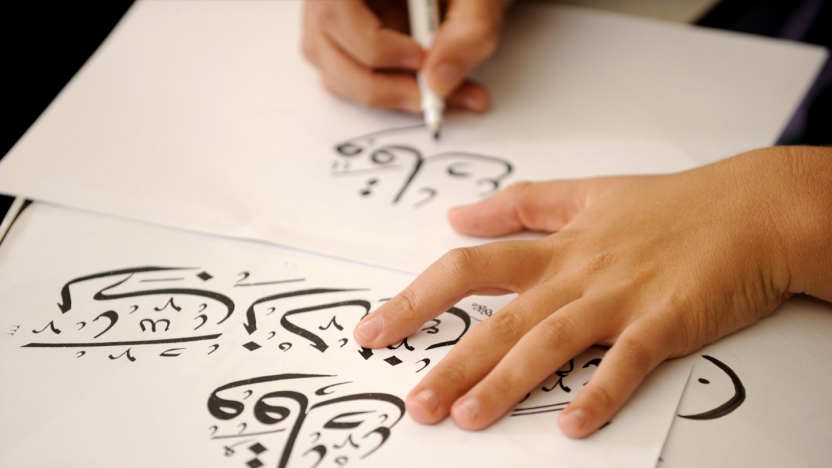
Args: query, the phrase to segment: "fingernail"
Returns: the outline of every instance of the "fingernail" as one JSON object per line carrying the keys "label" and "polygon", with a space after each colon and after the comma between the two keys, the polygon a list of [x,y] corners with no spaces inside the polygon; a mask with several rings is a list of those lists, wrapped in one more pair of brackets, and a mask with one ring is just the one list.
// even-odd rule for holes
{"label": "fingernail", "polygon": [[359,325],[357,329],[358,334],[364,339],[368,341],[372,341],[381,333],[383,326],[381,319],[379,317],[371,316]]}
{"label": "fingernail", "polygon": [[434,413],[438,409],[439,403],[439,398],[436,392],[430,389],[424,389],[412,398],[412,401],[422,407],[423,411],[429,413]]}
{"label": "fingernail", "polygon": [[434,90],[441,93],[449,91],[454,86],[463,78],[463,73],[460,67],[450,62],[445,62],[440,64],[436,67],[434,72],[436,78],[443,89]]}
{"label": "fingernail", "polygon": [[469,398],[455,405],[453,410],[454,412],[455,419],[461,417],[469,423],[474,423],[479,417],[481,413],[481,407],[478,401],[473,398]]}
{"label": "fingernail", "polygon": [[562,428],[563,430],[571,435],[576,435],[580,433],[587,421],[586,413],[580,409],[575,409],[563,414],[560,419],[561,426],[567,426]]}

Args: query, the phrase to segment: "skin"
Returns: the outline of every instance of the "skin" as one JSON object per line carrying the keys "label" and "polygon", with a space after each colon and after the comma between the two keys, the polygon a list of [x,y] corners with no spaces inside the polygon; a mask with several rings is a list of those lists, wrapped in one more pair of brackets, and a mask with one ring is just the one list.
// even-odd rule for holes
{"label": "skin", "polygon": [[446,100],[449,106],[481,112],[488,110],[491,102],[487,89],[483,85],[465,78],[473,69],[494,52],[502,32],[504,13],[509,1],[453,0],[442,4],[447,7],[443,20],[430,51],[425,51],[408,35],[407,2],[383,0],[308,0],[305,4],[302,49],[307,59],[319,69],[324,87],[335,95],[372,107],[399,110],[415,114],[421,113],[418,87],[414,72],[422,70],[431,89]]}
{"label": "skin", "polygon": [[418,422],[435,425],[449,415],[464,430],[482,430],[498,420],[538,384],[573,357],[594,344],[611,346],[593,378],[559,416],[559,427],[569,437],[586,438],[613,417],[652,369],[666,359],[687,355],[705,345],[756,322],[794,294],[806,294],[832,302],[832,148],[776,147],[749,152],[711,165],[676,174],[519,183],[478,204],[451,209],[448,216],[453,227],[462,234],[495,237],[527,230],[553,233],[536,241],[505,241],[451,251],[434,263],[402,292],[366,317],[355,329],[355,339],[362,347],[379,348],[397,343],[468,295],[520,294],[512,302],[468,333],[408,395],[407,412]]}
{"label": "skin", "polygon": [[[804,293],[832,302],[832,150],[827,148],[779,147],[758,150],[688,172],[659,176],[618,177],[518,184],[481,203],[451,210],[448,218],[458,233],[493,238],[525,230],[554,233],[537,241],[501,242],[449,252],[418,277],[408,288],[364,319],[354,331],[358,344],[373,349],[397,343],[468,295],[519,293],[514,301],[472,331],[408,395],[407,410],[416,421],[432,425],[450,415],[459,427],[473,431],[487,427],[509,411],[523,396],[570,359],[594,344],[612,346],[590,382],[559,416],[559,426],[569,437],[587,437],[612,418],[653,368],[666,359],[683,356],[761,319],[794,293]],[[446,14],[430,51],[424,51],[407,34],[406,1],[375,0],[306,1],[302,51],[320,71],[324,86],[336,95],[370,106],[419,113],[419,94],[414,71],[422,71],[432,89],[454,106],[484,112],[491,106],[487,89],[464,77],[495,51],[509,1],[453,0],[446,3]]]}

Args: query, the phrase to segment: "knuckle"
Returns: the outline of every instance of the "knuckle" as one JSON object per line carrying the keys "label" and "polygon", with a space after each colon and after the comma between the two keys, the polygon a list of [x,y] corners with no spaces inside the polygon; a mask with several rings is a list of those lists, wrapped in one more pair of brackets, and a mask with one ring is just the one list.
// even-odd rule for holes
{"label": "knuckle", "polygon": [[478,42],[482,45],[485,50],[489,53],[493,51],[497,45],[500,34],[500,29],[498,25],[491,23],[486,24],[484,23],[480,23],[474,30],[474,36]]}
{"label": "knuckle", "polygon": [[417,310],[418,306],[418,300],[414,292],[410,289],[406,289],[399,294],[396,306],[401,310],[401,316],[409,318],[418,316]]}
{"label": "knuckle", "polygon": [[651,346],[647,345],[643,340],[622,340],[617,343],[618,351],[625,362],[632,368],[644,373],[650,368],[654,359],[655,353]]}
{"label": "knuckle", "polygon": [[467,273],[471,272],[478,262],[479,256],[478,250],[474,248],[456,248],[447,252],[440,260],[440,264],[444,266],[452,275],[464,275]]}
{"label": "knuckle", "polygon": [[487,391],[491,394],[495,395],[499,398],[508,395],[517,390],[518,383],[509,372],[499,372],[490,377],[487,385],[491,388]]}
{"label": "knuckle", "polygon": [[442,387],[449,389],[455,389],[458,391],[464,391],[467,387],[468,378],[467,373],[464,367],[457,363],[447,362],[443,362],[441,366],[436,368],[438,372],[437,381],[442,383]]}
{"label": "knuckle", "polygon": [[581,273],[585,275],[593,275],[601,272],[609,268],[615,261],[615,255],[608,251],[604,250],[596,253],[586,261],[581,269]]}
{"label": "knuckle", "polygon": [[505,189],[505,191],[514,196],[520,196],[524,195],[529,188],[534,184],[528,181],[519,181],[512,184]]}
{"label": "knuckle", "polygon": [[572,341],[575,335],[572,320],[565,317],[560,317],[553,320],[547,320],[538,325],[539,332],[546,343],[568,343]]}
{"label": "knuckle", "polygon": [[370,74],[362,78],[361,82],[357,84],[353,98],[356,101],[368,107],[375,107],[373,108],[385,107],[388,100],[386,96],[382,92],[380,87],[374,85],[373,72],[370,72]]}
{"label": "knuckle", "polygon": [[598,385],[585,388],[584,391],[588,393],[588,400],[592,402],[592,407],[595,408],[598,414],[610,414],[614,412],[617,406],[617,400],[607,387]]}
{"label": "knuckle", "polygon": [[520,336],[525,333],[524,320],[514,312],[509,310],[504,310],[499,313],[494,315],[481,325],[485,331],[495,340],[499,342],[514,342]]}
{"label": "knuckle", "polygon": [[482,55],[486,56],[493,52],[497,45],[500,35],[500,25],[490,22],[473,19],[465,22],[462,26],[465,35],[468,37],[472,44],[476,44]]}
{"label": "knuckle", "polygon": [[374,68],[381,68],[385,63],[385,52],[381,44],[377,39],[377,35],[372,35],[371,39],[367,40],[363,47],[359,53],[359,58],[366,66]]}

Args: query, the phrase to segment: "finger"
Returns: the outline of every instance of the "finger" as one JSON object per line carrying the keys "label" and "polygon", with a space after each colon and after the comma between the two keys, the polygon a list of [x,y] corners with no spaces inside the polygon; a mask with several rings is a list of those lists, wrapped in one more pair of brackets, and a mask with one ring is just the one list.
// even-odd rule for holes
{"label": "finger", "polygon": [[422,63],[425,53],[412,37],[385,26],[379,17],[361,0],[341,0],[337,1],[305,1],[304,22],[305,30],[314,30],[318,34],[335,44],[353,59],[370,67],[376,67],[370,62],[379,62],[378,68],[386,67],[411,69],[415,71]]}
{"label": "finger", "polygon": [[419,102],[419,90],[414,76],[406,73],[386,72],[379,72],[363,67],[352,60],[333,44],[324,40],[317,52],[324,86],[334,94],[370,107],[400,110],[416,114],[421,112]]}
{"label": "finger", "polygon": [[332,41],[348,55],[367,68],[401,68],[415,71],[421,67],[425,53],[417,42],[408,35],[383,27],[381,20],[360,0],[339,0],[341,1],[313,2],[319,4],[321,28]]}
{"label": "finger", "polygon": [[606,354],[590,381],[561,414],[558,419],[559,427],[568,437],[581,438],[589,436],[610,420],[631,396],[650,371],[670,355],[672,339],[669,329],[656,320],[649,317],[645,317],[630,325]]}
{"label": "finger", "polygon": [[488,111],[491,105],[490,93],[483,85],[471,80],[465,80],[460,86],[453,91],[446,101],[447,106],[461,108],[481,113]]}
{"label": "finger", "polygon": [[456,401],[451,410],[452,419],[460,428],[468,430],[481,430],[491,425],[514,407],[524,396],[556,371],[565,363],[611,333],[612,324],[606,318],[615,306],[590,299],[578,299],[547,317],[532,329],[512,348],[492,371],[466,394]]}
{"label": "finger", "polygon": [[613,183],[615,179],[588,179],[541,182],[520,182],[512,185],[493,196],[476,204],[451,208],[448,213],[448,219],[453,228],[462,234],[486,237],[494,237],[506,235],[526,230],[552,232],[559,231],[587,206],[593,197]]}
{"label": "finger", "polygon": [[[522,337],[548,316],[579,296],[577,288],[572,289],[543,287],[538,287],[527,291],[501,310],[469,332],[467,336],[452,348],[448,355],[411,391],[406,401],[406,409],[416,421],[428,424],[438,423],[448,415],[454,402],[485,378]],[[461,410],[476,413],[480,411],[475,407],[463,406]],[[520,401],[518,397],[512,399],[511,404]],[[472,420],[479,421],[475,415]]]}
{"label": "finger", "polygon": [[462,83],[464,79],[479,63],[492,54],[496,47],[502,30],[504,10],[503,2],[474,0],[456,0],[451,2],[447,13],[432,44],[424,66],[425,77],[432,90],[441,96],[447,96]]}
{"label": "finger", "polygon": [[542,243],[531,241],[514,241],[510,242],[498,242],[470,248],[455,249],[447,253],[423,272],[404,290],[362,320],[355,329],[355,339],[362,347],[375,348],[385,346],[398,342],[415,332],[427,321],[441,314],[463,298],[480,290],[491,292],[523,292],[536,283],[552,259],[547,247]]}

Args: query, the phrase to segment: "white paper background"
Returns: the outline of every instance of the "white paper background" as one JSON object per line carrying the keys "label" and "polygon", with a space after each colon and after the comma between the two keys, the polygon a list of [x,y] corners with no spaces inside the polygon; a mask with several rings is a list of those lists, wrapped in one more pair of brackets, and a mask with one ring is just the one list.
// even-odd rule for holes
{"label": "white paper background", "polygon": [[[95,54],[0,164],[0,191],[187,229],[261,240],[417,273],[450,248],[484,242],[454,234],[444,219],[447,207],[477,200],[479,191],[438,181],[439,197],[419,209],[358,195],[368,178],[333,178],[334,144],[371,132],[417,124],[420,119],[395,113],[369,110],[325,94],[314,69],[299,54],[301,2],[170,2],[138,2]],[[475,74],[493,90],[494,108],[486,116],[449,112],[440,144],[434,144],[425,133],[385,138],[384,144],[411,143],[427,155],[443,151],[468,151],[503,157],[516,168],[503,185],[514,181],[629,173],[655,173],[681,170],[773,142],[825,56],[820,48],[758,39],[655,21],[549,5],[518,5],[510,16],[501,50]]]}
{"label": "white paper background", "polygon": [[[0,337],[0,415],[0,466],[241,466],[253,456],[243,445],[233,457],[223,456],[223,440],[209,440],[209,426],[221,424],[222,435],[237,429],[238,420],[219,422],[206,411],[207,398],[216,387],[245,378],[296,372],[337,375],[341,378],[327,384],[352,381],[343,392],[386,392],[403,398],[421,377],[414,359],[429,356],[434,366],[448,348],[423,351],[417,340],[439,340],[423,333],[410,341],[417,351],[382,349],[365,362],[350,338],[358,316],[337,315],[350,342],[322,353],[280,330],[278,313],[270,318],[259,309],[259,329],[250,336],[242,326],[249,301],[268,293],[315,287],[364,287],[372,291],[330,295],[333,299],[366,294],[374,303],[397,292],[414,276],[326,259],[263,244],[192,234],[35,203],[23,213],[0,248],[0,325],[8,332]],[[662,446],[692,363],[680,359],[660,366],[607,428],[585,441],[569,440],[558,431],[555,412],[505,419],[484,432],[463,432],[447,421],[436,428],[417,425],[406,416],[393,429],[388,443],[358,466],[527,466],[654,466]],[[89,296],[121,276],[72,285],[73,306],[63,315],[57,307],[62,286],[70,279],[104,271],[146,265],[201,267],[215,276],[206,282],[190,278],[203,288],[233,295],[237,308],[227,322],[211,329],[223,332],[215,356],[205,354],[211,340],[168,345],[71,348],[21,348],[32,342],[78,343],[78,337],[101,331],[105,324],[91,319],[108,308],[119,312],[120,318],[107,334],[81,342],[166,336],[161,333],[142,332],[126,310],[134,300],[142,304],[136,314],[172,318],[171,335],[181,336],[180,318],[192,326],[195,302],[180,294],[171,294],[182,311],[149,312],[146,302],[161,308],[169,297],[162,295],[94,302]],[[580,370],[564,379],[573,392],[533,393],[527,405],[572,399],[588,375]],[[250,280],[305,278],[303,283],[253,288],[232,288],[242,270],[251,272]],[[487,304],[496,311],[511,298],[469,298],[459,304],[477,321],[472,302]],[[131,277],[137,287],[178,287],[187,281],[141,283]],[[62,333],[33,333],[51,321]],[[183,348],[179,357],[159,356],[168,347]],[[381,359],[394,354],[404,362],[394,368]],[[128,347],[136,361],[108,358],[124,352]],[[304,432],[295,447],[299,457],[309,435]],[[251,339],[263,345],[251,352],[241,345]],[[295,344],[285,353],[276,345],[284,339]],[[262,443],[272,449],[265,456],[273,455],[278,445],[263,437]],[[306,466],[305,461],[293,458],[289,466]],[[279,332],[274,341],[267,338],[269,329]],[[589,356],[601,356],[599,349],[587,351]],[[316,388],[305,386],[309,397]],[[300,298],[291,304],[309,303]]]}

